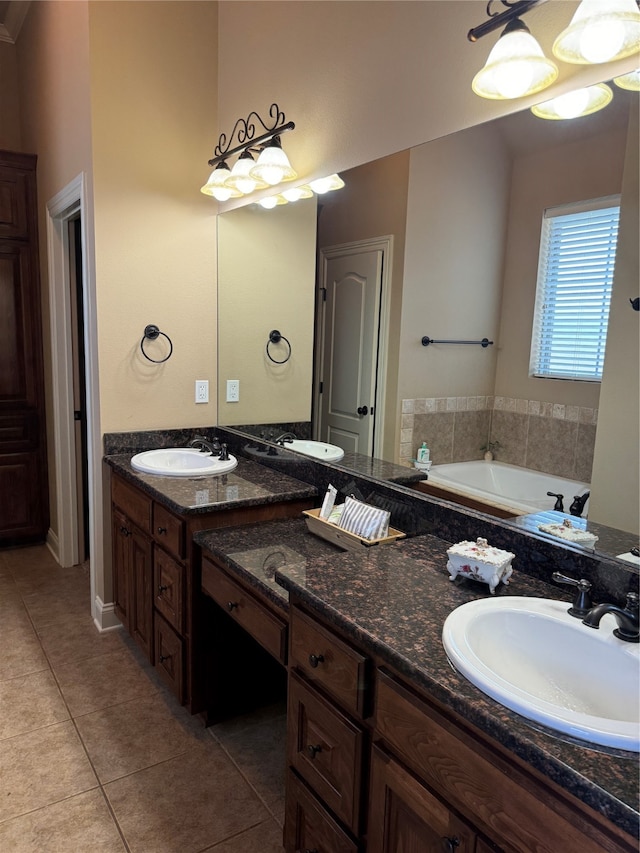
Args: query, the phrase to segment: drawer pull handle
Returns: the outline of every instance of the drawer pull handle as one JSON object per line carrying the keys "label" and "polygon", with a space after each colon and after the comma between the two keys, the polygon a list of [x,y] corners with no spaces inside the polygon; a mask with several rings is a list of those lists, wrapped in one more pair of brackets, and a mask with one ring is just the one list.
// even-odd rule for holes
{"label": "drawer pull handle", "polygon": [[311,758],[315,759],[316,755],[322,751],[322,747],[319,745],[311,745],[311,744],[307,746],[307,750]]}
{"label": "drawer pull handle", "polygon": [[159,586],[158,584],[158,591],[161,595],[164,591],[167,591],[169,586],[160,584]]}
{"label": "drawer pull handle", "polygon": [[125,526],[121,526],[120,528],[120,532],[123,536],[127,537],[131,535],[131,531],[128,530]]}
{"label": "drawer pull handle", "polygon": [[165,535],[167,532],[167,528],[165,527],[158,527],[157,529],[157,533],[160,535]]}
{"label": "drawer pull handle", "polygon": [[161,664],[170,659],[171,656],[169,655],[164,655],[160,654],[159,657],[159,663],[161,663]]}
{"label": "drawer pull handle", "polygon": [[324,662],[324,655],[319,655],[309,654],[309,663],[312,668],[317,668],[318,664]]}
{"label": "drawer pull handle", "polygon": [[459,847],[460,843],[459,838],[455,837],[446,837],[442,838],[442,849],[443,853],[455,853],[455,849]]}
{"label": "drawer pull handle", "polygon": [[229,601],[227,605],[229,612],[233,611],[234,609],[238,607],[238,606],[237,602]]}

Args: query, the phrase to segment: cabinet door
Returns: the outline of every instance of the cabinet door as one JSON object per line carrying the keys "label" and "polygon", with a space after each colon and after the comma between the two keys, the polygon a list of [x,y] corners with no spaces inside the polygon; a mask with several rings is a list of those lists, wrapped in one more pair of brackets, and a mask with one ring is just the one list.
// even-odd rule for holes
{"label": "cabinet door", "polygon": [[473,853],[475,846],[475,833],[422,785],[416,778],[375,746],[372,755],[368,840],[368,853]]}
{"label": "cabinet door", "polygon": [[130,555],[130,586],[129,629],[131,634],[145,652],[149,659],[153,660],[153,604],[152,581],[152,545],[149,539],[134,527],[129,538]]}
{"label": "cabinet door", "polygon": [[312,851],[316,853],[358,853],[358,846],[341,828],[322,806],[293,771],[289,770],[287,781],[286,810],[284,836],[284,845],[287,853],[294,853]]}
{"label": "cabinet door", "polygon": [[124,514],[114,508],[112,516],[112,557],[114,590],[115,612],[125,628],[130,632],[129,617],[130,586],[129,581],[129,558],[130,546],[129,539],[132,533],[130,523]]}

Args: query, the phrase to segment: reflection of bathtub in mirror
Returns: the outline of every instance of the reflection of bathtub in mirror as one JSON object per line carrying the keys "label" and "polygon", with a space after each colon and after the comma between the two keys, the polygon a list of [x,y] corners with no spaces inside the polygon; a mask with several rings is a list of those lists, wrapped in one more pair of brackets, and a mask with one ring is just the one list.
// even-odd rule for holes
{"label": "reflection of bathtub in mirror", "polygon": [[[575,496],[581,496],[590,489],[589,484],[571,480],[501,462],[470,461],[432,466],[426,481],[422,484],[421,491],[433,493],[437,491],[439,497],[449,492],[449,499],[457,503],[459,498],[467,498],[475,502],[476,506],[482,505],[488,514],[496,514],[493,510],[499,510],[501,517],[509,517],[553,510],[557,498],[548,496],[547,492],[563,496],[564,510],[567,514]],[[586,517],[588,510],[588,499],[581,514]]]}

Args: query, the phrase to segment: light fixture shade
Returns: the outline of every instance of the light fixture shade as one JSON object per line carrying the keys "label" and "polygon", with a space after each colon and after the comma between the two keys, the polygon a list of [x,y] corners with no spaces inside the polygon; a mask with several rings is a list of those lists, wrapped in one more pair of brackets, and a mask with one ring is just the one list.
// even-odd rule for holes
{"label": "light fixture shade", "polygon": [[267,184],[255,177],[251,173],[251,169],[255,162],[250,150],[245,150],[240,155],[226,181],[226,185],[239,192],[243,195],[251,194],[254,190],[266,188]]}
{"label": "light fixture shade", "polygon": [[250,175],[256,179],[272,186],[282,182],[293,180],[297,177],[297,173],[293,170],[285,153],[282,149],[279,137],[274,137],[263,149],[258,158],[257,163],[250,169]]}
{"label": "light fixture shade", "polygon": [[329,176],[314,180],[309,183],[310,188],[317,194],[321,194],[343,188],[346,184],[338,174],[335,173]]}
{"label": "light fixture shade", "polygon": [[604,108],[611,102],[613,95],[611,88],[605,84],[601,83],[569,92],[545,102],[532,107],[531,112],[539,118],[554,120],[562,120],[571,119],[592,114]]}
{"label": "light fixture shade", "polygon": [[226,182],[231,172],[228,165],[225,161],[221,161],[211,173],[207,182],[200,190],[203,194],[211,196],[215,198],[219,201],[225,201],[231,198],[237,198],[241,196],[241,192],[228,186]]}
{"label": "light fixture shade", "polygon": [[569,25],[556,39],[552,49],[555,56],[567,63],[580,64],[596,64],[624,58],[640,50],[640,12],[634,0],[582,0]]}
{"label": "light fixture shade", "polygon": [[640,91],[640,68],[624,75],[614,78],[613,82],[619,87],[631,91]]}
{"label": "light fixture shade", "polygon": [[480,96],[490,99],[512,99],[526,96],[541,91],[553,83],[558,75],[558,69],[554,62],[546,58],[540,46],[522,21],[517,18],[509,23],[493,48],[483,69],[476,74],[472,82],[473,91]]}
{"label": "light fixture shade", "polygon": [[288,204],[287,200],[280,194],[276,195],[267,197],[261,199],[257,202],[260,206],[266,209],[272,209],[279,205]]}
{"label": "light fixture shade", "polygon": [[310,187],[306,185],[301,185],[285,189],[284,189],[281,194],[288,202],[294,202],[299,200],[313,197],[314,193]]}

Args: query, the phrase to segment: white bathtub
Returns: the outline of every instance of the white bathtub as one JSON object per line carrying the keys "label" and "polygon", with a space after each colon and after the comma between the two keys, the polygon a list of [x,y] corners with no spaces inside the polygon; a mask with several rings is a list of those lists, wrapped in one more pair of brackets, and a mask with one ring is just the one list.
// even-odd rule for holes
{"label": "white bathtub", "polygon": [[[554,509],[555,498],[547,496],[548,491],[564,495],[564,510],[567,514],[574,497],[583,494],[590,489],[589,484],[565,479],[543,473],[496,461],[470,461],[432,466],[426,482],[430,485],[508,510],[514,510],[514,514],[520,515]],[[583,517],[587,516],[588,500],[582,512]]]}

